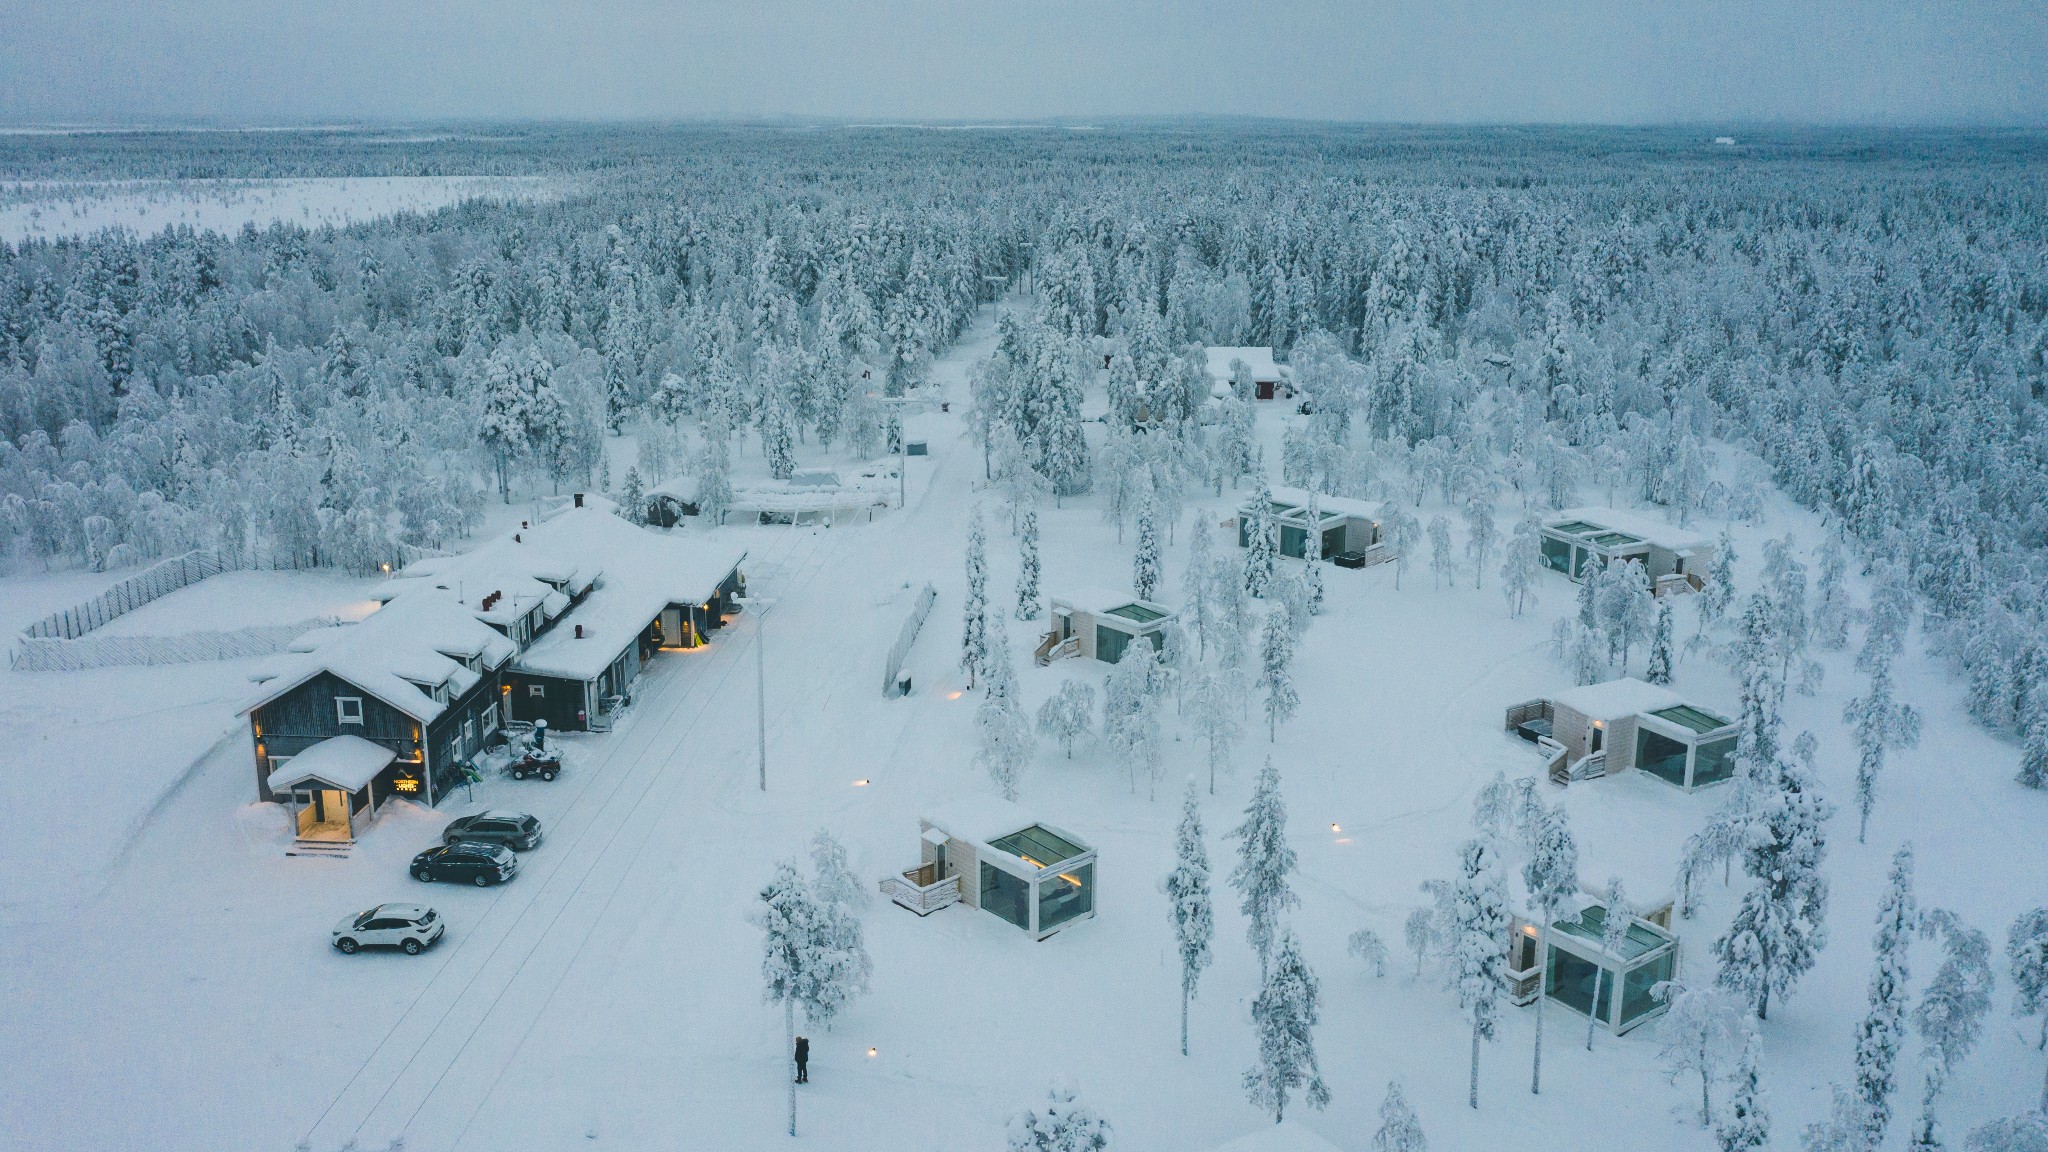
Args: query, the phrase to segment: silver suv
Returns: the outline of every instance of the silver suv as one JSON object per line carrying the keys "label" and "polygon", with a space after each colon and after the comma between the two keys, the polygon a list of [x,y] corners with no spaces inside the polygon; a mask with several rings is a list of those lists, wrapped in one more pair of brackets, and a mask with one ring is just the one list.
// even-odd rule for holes
{"label": "silver suv", "polygon": [[344,920],[333,929],[332,943],[341,953],[353,955],[363,947],[396,947],[413,956],[436,943],[445,932],[445,923],[434,909],[418,904],[387,903]]}

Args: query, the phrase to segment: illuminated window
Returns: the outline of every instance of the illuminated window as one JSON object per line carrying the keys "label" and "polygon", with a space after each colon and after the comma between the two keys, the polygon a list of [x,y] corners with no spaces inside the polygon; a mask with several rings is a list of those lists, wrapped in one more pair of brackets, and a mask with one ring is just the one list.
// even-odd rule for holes
{"label": "illuminated window", "polygon": [[363,699],[359,697],[335,697],[338,723],[348,725],[364,725]]}

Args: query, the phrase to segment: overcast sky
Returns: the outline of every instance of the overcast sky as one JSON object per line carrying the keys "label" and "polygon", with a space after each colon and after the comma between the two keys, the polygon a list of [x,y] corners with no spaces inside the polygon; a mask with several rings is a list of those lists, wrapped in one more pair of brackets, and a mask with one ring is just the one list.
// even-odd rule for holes
{"label": "overcast sky", "polygon": [[1608,4],[1566,0],[1241,0],[728,0],[0,0],[0,123],[329,122],[490,118],[613,119],[786,116],[998,120],[1027,118],[1231,114],[1340,120],[1432,122],[1743,122],[2048,124],[2048,0],[1907,3],[1902,0],[1632,0]]}

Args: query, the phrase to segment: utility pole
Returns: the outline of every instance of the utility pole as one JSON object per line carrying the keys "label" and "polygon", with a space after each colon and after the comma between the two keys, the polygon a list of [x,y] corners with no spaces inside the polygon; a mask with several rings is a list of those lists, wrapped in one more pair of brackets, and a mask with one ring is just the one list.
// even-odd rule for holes
{"label": "utility pole", "polygon": [[765,623],[768,612],[777,602],[772,599],[756,599],[751,602],[759,611],[755,644],[756,648],[758,781],[760,790],[766,792],[765,691]]}

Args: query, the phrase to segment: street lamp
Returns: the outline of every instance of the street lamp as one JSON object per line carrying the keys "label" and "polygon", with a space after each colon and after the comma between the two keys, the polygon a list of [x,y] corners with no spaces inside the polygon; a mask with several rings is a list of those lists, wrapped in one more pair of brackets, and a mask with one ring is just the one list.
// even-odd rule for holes
{"label": "street lamp", "polygon": [[756,639],[757,699],[757,735],[759,789],[766,792],[765,711],[765,622],[768,611],[778,602],[774,599],[751,599],[750,606],[759,608]]}

